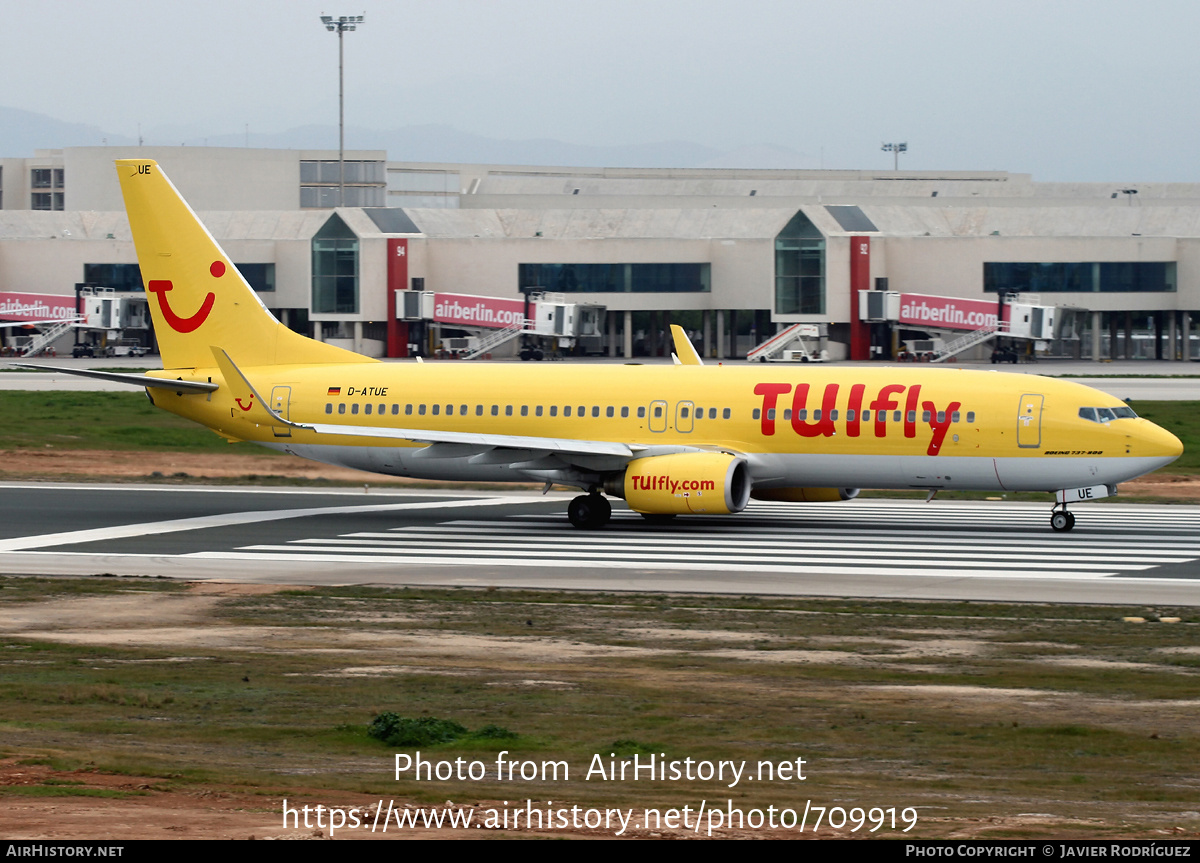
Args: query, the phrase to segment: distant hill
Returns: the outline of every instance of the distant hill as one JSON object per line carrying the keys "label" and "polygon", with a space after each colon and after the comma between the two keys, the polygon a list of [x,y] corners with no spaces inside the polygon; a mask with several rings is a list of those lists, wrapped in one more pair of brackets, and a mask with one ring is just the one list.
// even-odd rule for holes
{"label": "distant hill", "polygon": [[[818,168],[813,157],[784,147],[762,144],[725,152],[688,141],[671,141],[640,145],[596,146],[576,144],[550,139],[506,140],[480,136],[443,125],[419,125],[386,130],[346,127],[346,144],[349,149],[383,149],[393,161],[616,167],[681,168]],[[0,107],[0,157],[30,157],[36,149],[55,149],[65,147],[137,144],[133,138],[103,131],[98,127],[70,123],[25,110]],[[307,125],[272,134],[249,134],[250,147],[282,149],[336,149],[338,136],[336,126]],[[245,147],[246,134],[182,134],[178,126],[145,129],[144,143],[154,145]]]}

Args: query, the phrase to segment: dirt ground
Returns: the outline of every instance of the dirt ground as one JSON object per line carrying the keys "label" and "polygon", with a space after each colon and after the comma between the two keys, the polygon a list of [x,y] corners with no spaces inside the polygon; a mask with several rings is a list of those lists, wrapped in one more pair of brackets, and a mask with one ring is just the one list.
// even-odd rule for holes
{"label": "dirt ground", "polygon": [[[391,804],[406,811],[428,805],[398,795],[388,798],[320,787],[317,780],[298,786],[290,780],[287,791],[216,783],[174,783],[162,777],[107,773],[91,767],[65,771],[18,755],[0,759],[0,835],[12,839],[210,839],[307,840],[413,838],[459,839],[519,835],[526,838],[614,838],[610,829],[537,830],[420,828],[384,832],[361,828],[330,831],[327,818],[317,827],[315,806],[352,808],[368,815]],[[346,658],[353,666],[330,668],[330,676],[393,671],[395,667],[359,666],[371,651],[387,648],[442,674],[473,665],[470,657],[497,656],[530,668],[570,652],[576,660],[600,659],[618,652],[671,652],[671,646],[618,646],[553,638],[521,639],[448,631],[415,639],[407,630],[356,630],[337,626],[362,617],[323,617],[319,627],[246,626],[219,620],[214,612],[218,603],[238,596],[267,595],[289,587],[202,583],[177,592],[73,596],[12,604],[0,609],[0,635],[45,642],[136,647],[235,648],[246,651],[287,651],[301,646]],[[1101,695],[1069,696],[1060,692],[962,685],[900,686],[877,684],[860,687],[864,706],[920,691],[926,697],[993,716],[1016,703],[1034,705],[1063,722],[1082,721],[1081,716],[1108,715],[1114,723],[1135,723],[1153,705],[1159,725],[1168,731],[1191,725],[1197,700],[1138,704]],[[928,812],[943,839],[991,838],[1009,831],[1085,832],[1095,823],[1033,812],[984,817],[944,817]],[[715,657],[736,651],[745,662],[814,661],[853,663],[864,661],[857,651],[813,651],[802,657],[791,651],[757,651],[741,631],[687,629],[686,637],[725,641],[730,647],[712,652]],[[940,630],[921,630],[919,634],[946,637],[888,644],[906,649],[893,657],[976,654],[982,643]],[[722,830],[721,838],[815,838],[792,830]],[[313,807],[311,827],[284,827],[281,806],[285,797],[290,808]],[[629,830],[624,838],[699,838],[690,829]],[[814,638],[817,646],[842,647],[868,640],[856,635]],[[633,628],[629,634],[674,639],[686,634],[666,627],[659,629]],[[505,808],[501,800],[468,803],[477,819],[486,818],[487,810]],[[1184,828],[1164,825],[1151,838],[1195,838]],[[864,838],[860,833],[825,828],[819,838]],[[522,683],[551,686],[561,681],[538,679]],[[448,811],[456,805],[447,801],[436,807]],[[555,797],[555,807],[572,805]],[[1130,838],[1148,838],[1138,830]]]}
{"label": "dirt ground", "polygon": [[[418,485],[431,484],[419,479],[399,479],[321,464],[296,457],[253,452],[220,454],[147,451],[74,451],[54,448],[41,450],[13,450],[0,452],[0,480],[33,480],[62,481],[71,479],[126,481],[143,480],[156,481],[235,480],[241,478],[253,483],[272,480],[321,481],[344,483]],[[1200,500],[1200,476],[1154,474],[1120,485],[1120,495],[1127,497],[1150,497],[1185,501]]]}

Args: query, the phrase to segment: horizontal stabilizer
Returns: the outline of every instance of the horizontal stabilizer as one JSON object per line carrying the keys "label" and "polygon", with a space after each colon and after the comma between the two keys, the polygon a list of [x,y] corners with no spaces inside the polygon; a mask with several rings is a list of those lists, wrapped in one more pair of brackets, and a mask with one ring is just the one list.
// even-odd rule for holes
{"label": "horizontal stabilizer", "polygon": [[217,390],[220,385],[209,382],[154,377],[146,375],[119,373],[55,366],[20,363],[11,363],[16,367],[54,372],[110,381],[140,387],[155,388],[179,392],[205,393]]}

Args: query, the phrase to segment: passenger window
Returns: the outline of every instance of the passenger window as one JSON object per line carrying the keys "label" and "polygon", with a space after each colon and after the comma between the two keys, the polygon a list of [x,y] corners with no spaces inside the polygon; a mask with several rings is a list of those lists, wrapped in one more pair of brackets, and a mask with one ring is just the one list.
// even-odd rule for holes
{"label": "passenger window", "polygon": [[555,405],[551,405],[549,411],[551,417],[556,417],[558,412],[558,407]]}
{"label": "passenger window", "polygon": [[539,405],[535,409],[535,415],[539,417],[543,416],[543,406]]}
{"label": "passenger window", "polygon": [[847,422],[854,422],[856,413],[853,409],[847,411]]}
{"label": "passenger window", "polygon": [[808,416],[808,412],[807,409],[799,409],[795,415],[797,420],[807,420]]}
{"label": "passenger window", "polygon": [[931,421],[931,412],[928,410],[924,410],[922,416],[922,421],[927,423]]}
{"label": "passenger window", "polygon": [[916,421],[916,410],[908,410],[907,413],[907,422],[912,423]]}
{"label": "passenger window", "polygon": [[359,404],[355,403],[351,405],[351,414],[356,415],[359,413]]}
{"label": "passenger window", "polygon": [[893,415],[893,422],[901,422],[902,413],[901,411],[895,411]]}
{"label": "passenger window", "polygon": [[614,417],[614,407],[609,405],[606,409],[606,417],[610,418]]}
{"label": "passenger window", "polygon": [[586,416],[586,406],[578,406],[577,416],[581,418]]}
{"label": "passenger window", "polygon": [[654,411],[654,418],[661,418],[663,415],[663,408],[660,406],[655,406]]}
{"label": "passenger window", "polygon": [[708,419],[716,419],[717,415],[717,408],[709,408],[709,414]]}
{"label": "passenger window", "polygon": [[783,419],[786,421],[790,421],[792,418],[792,409],[785,409],[783,415]]}
{"label": "passenger window", "polygon": [[945,411],[943,410],[937,412],[937,420],[938,424],[945,424]]}
{"label": "passenger window", "polygon": [[960,420],[960,411],[954,411],[951,415],[951,421],[954,423],[958,423]]}
{"label": "passenger window", "polygon": [[822,416],[822,411],[819,409],[813,411],[813,417],[814,421],[819,421]]}
{"label": "passenger window", "polygon": [[520,410],[520,414],[523,418],[528,416],[528,405],[522,405]]}
{"label": "passenger window", "polygon": [[629,414],[629,410],[628,406],[622,406],[621,410],[621,414],[620,414],[622,418],[628,418]]}
{"label": "passenger window", "polygon": [[869,422],[871,418],[870,410],[863,410],[861,414],[861,420],[864,422]]}
{"label": "passenger window", "polygon": [[491,407],[491,416],[499,416],[499,409],[498,405],[493,404]]}
{"label": "passenger window", "polygon": [[838,411],[835,409],[830,411],[829,416],[830,420],[835,421],[838,419]]}
{"label": "passenger window", "polygon": [[767,418],[770,420],[776,420],[776,409],[772,408],[773,409],[768,409],[767,414]]}
{"label": "passenger window", "polygon": [[599,406],[592,406],[592,417],[597,419],[600,415],[600,411]]}
{"label": "passenger window", "polygon": [[346,410],[346,403],[339,403],[338,408],[338,414],[345,414]]}
{"label": "passenger window", "polygon": [[731,408],[723,408],[722,419],[731,419]]}
{"label": "passenger window", "polygon": [[393,403],[391,409],[391,414],[394,416],[399,414],[399,403]]}
{"label": "passenger window", "polygon": [[364,414],[369,416],[372,412],[372,405],[367,403],[364,407]]}
{"label": "passenger window", "polygon": [[418,407],[418,414],[423,417],[426,413],[426,405],[421,403]]}
{"label": "passenger window", "polygon": [[460,415],[466,416],[468,412],[468,405],[460,405]]}
{"label": "passenger window", "polygon": [[483,404],[477,404],[475,414],[477,416],[482,416],[484,411],[483,410]]}
{"label": "passenger window", "polygon": [[570,405],[564,406],[563,411],[563,417],[570,417],[572,414],[572,409]]}
{"label": "passenger window", "polygon": [[637,412],[637,418],[645,418],[646,414],[646,408],[643,406],[639,406]]}
{"label": "passenger window", "polygon": [[760,409],[754,408],[752,415],[753,419],[757,420],[760,419],[761,413]]}
{"label": "passenger window", "polygon": [[325,414],[332,414],[333,410],[333,406],[332,403],[327,403],[325,407]]}
{"label": "passenger window", "polygon": [[968,423],[975,423],[975,412],[971,412],[967,412],[966,419]]}
{"label": "passenger window", "polygon": [[452,404],[447,404],[445,414],[449,416],[453,415],[454,409]]}
{"label": "passenger window", "polygon": [[413,404],[406,404],[405,411],[405,415],[412,415],[413,411]]}
{"label": "passenger window", "polygon": [[431,407],[431,413],[435,416],[439,415],[440,409],[440,404],[433,404]]}
{"label": "passenger window", "polygon": [[510,418],[513,414],[513,405],[505,405],[505,416]]}

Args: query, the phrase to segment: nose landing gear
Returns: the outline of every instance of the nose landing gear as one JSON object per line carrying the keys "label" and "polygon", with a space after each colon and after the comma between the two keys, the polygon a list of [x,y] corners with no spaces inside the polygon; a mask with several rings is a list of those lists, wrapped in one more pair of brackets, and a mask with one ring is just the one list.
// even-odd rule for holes
{"label": "nose landing gear", "polygon": [[600,494],[595,492],[578,496],[570,502],[567,513],[570,523],[575,527],[581,529],[598,529],[607,524],[611,516],[611,504]]}
{"label": "nose landing gear", "polygon": [[1051,526],[1054,531],[1059,532],[1070,531],[1075,525],[1075,518],[1074,514],[1068,511],[1065,503],[1055,504],[1051,517]]}

